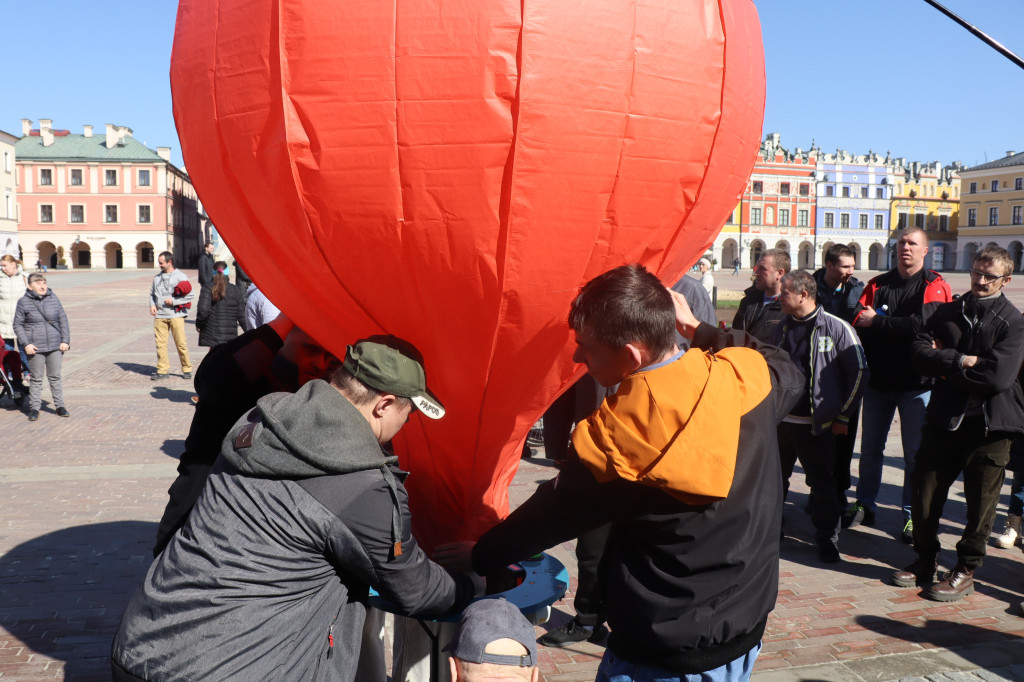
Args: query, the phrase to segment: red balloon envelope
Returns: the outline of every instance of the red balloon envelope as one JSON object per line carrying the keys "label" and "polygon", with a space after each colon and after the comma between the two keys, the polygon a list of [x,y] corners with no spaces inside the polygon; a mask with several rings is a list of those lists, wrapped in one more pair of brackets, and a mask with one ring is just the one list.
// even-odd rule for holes
{"label": "red balloon envelope", "polygon": [[565,322],[569,303],[582,283],[614,266],[639,261],[671,283],[702,253],[730,213],[749,176],[760,139],[765,83],[759,21],[751,0],[593,0],[582,2],[494,0],[324,2],[320,0],[180,0],[171,69],[174,111],[187,168],[211,219],[260,288],[305,330],[340,357],[356,338],[387,331],[414,342],[425,356],[429,383],[448,409],[443,420],[412,419],[395,442],[408,479],[417,536],[424,545],[476,536],[508,512],[507,493],[529,426],[582,369],[571,362],[572,342]]}

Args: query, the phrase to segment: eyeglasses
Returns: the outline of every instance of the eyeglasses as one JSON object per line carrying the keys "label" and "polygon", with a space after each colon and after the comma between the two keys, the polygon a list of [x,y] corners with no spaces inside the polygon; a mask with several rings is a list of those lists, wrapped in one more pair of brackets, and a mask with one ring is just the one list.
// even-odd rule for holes
{"label": "eyeglasses", "polygon": [[976,278],[983,283],[988,282],[995,282],[1007,276],[1005,275],[996,275],[972,269],[970,271],[972,277]]}

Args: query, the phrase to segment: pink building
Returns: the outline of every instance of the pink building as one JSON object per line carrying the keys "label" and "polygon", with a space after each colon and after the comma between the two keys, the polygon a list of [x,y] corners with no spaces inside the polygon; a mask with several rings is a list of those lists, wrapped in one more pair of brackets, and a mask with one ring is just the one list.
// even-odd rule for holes
{"label": "pink building", "polygon": [[38,258],[51,267],[62,265],[75,269],[154,268],[156,255],[165,250],[173,252],[180,267],[194,266],[202,247],[201,216],[196,194],[186,173],[171,163],[169,146],[151,150],[134,139],[130,128],[106,124],[104,134],[94,135],[92,126],[86,125],[82,134],[53,129],[51,119],[40,119],[38,129],[31,129],[31,120],[22,119],[22,136],[16,143],[16,171],[19,239],[26,265],[34,265]]}

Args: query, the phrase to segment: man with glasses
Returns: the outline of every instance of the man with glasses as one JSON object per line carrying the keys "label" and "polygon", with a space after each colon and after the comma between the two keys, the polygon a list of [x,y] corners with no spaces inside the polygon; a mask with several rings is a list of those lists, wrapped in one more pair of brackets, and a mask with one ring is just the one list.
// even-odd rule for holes
{"label": "man with glasses", "polygon": [[885,444],[895,412],[899,410],[904,460],[904,480],[901,504],[903,511],[902,537],[905,543],[912,543],[911,496],[910,477],[921,436],[932,380],[921,376],[911,367],[911,349],[915,338],[929,317],[939,305],[951,301],[951,289],[940,274],[923,267],[928,248],[928,237],[921,228],[909,227],[898,232],[896,268],[870,280],[859,300],[860,309],[853,322],[861,338],[870,371],[870,381],[864,392],[861,454],[857,490],[857,501],[848,508],[843,518],[843,527],[875,524],[876,501],[881,485]]}
{"label": "man with glasses", "polygon": [[942,580],[926,589],[923,596],[936,601],[955,601],[974,592],[973,573],[981,565],[986,553],[986,541],[991,532],[1013,436],[1024,432],[1024,396],[1017,378],[1024,358],[1024,318],[1001,290],[1011,279],[1013,260],[1004,249],[990,245],[981,251],[972,262],[970,292],[958,300],[938,307],[913,345],[913,366],[924,375],[936,378],[912,481],[915,562],[892,576],[893,583],[905,587],[931,583],[935,575],[939,550],[938,528],[951,484],[963,473],[967,518],[961,541],[956,545],[957,564]]}

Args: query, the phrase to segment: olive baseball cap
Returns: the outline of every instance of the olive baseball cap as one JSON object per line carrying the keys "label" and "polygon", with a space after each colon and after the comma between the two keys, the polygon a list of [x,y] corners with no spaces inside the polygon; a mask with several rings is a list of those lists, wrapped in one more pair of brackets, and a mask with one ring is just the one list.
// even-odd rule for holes
{"label": "olive baseball cap", "polygon": [[431,419],[441,419],[445,413],[445,407],[427,388],[422,356],[413,345],[392,335],[376,335],[348,346],[343,366],[353,376],[371,388],[411,399],[416,408]]}

